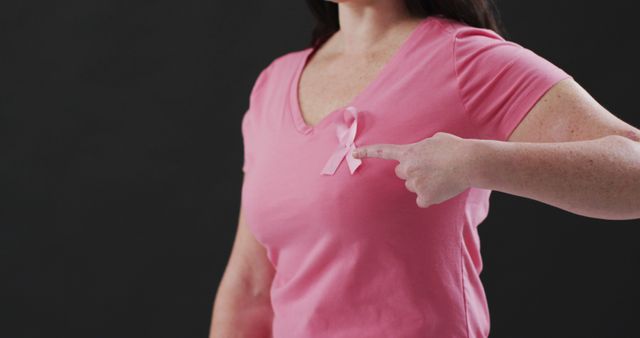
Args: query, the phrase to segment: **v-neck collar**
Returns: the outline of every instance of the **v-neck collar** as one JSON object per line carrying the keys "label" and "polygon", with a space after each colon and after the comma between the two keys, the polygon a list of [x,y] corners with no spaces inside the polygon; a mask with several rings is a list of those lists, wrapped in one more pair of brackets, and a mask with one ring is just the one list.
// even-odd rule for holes
{"label": "v-neck collar", "polygon": [[338,112],[344,111],[349,106],[357,106],[360,99],[364,96],[384,78],[387,74],[393,70],[395,64],[399,62],[418,38],[419,34],[433,16],[429,16],[422,19],[413,29],[403,43],[399,46],[391,57],[382,67],[376,76],[357,94],[345,105],[338,108],[330,112],[317,123],[314,125],[309,125],[304,121],[299,100],[299,86],[301,75],[311,56],[317,49],[310,47],[303,50],[299,58],[289,90],[289,110],[293,120],[295,128],[298,132],[306,135],[322,128],[330,122]]}

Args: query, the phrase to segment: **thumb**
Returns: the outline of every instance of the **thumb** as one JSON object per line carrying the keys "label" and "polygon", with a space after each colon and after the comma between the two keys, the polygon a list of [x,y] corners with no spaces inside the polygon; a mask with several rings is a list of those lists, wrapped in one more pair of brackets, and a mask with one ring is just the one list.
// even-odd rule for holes
{"label": "thumb", "polygon": [[399,160],[400,155],[403,149],[403,145],[391,144],[374,144],[372,145],[362,146],[357,148],[352,151],[352,156],[355,158],[359,158],[372,157],[385,159],[392,160]]}

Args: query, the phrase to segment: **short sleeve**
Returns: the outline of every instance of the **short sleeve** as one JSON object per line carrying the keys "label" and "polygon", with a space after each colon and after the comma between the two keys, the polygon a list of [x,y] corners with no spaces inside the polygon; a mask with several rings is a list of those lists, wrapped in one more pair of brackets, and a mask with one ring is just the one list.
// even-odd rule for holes
{"label": "short sleeve", "polygon": [[549,61],[517,43],[506,40],[492,30],[465,26],[456,32],[453,50],[455,68],[460,95],[464,108],[479,138],[506,141],[521,121],[541,97],[556,83],[571,76]]}
{"label": "short sleeve", "polygon": [[255,146],[253,146],[254,142],[255,132],[253,132],[253,128],[257,105],[256,97],[263,86],[270,68],[273,62],[271,64],[262,70],[256,79],[252,87],[249,97],[249,106],[242,117],[241,124],[241,132],[243,144],[243,151],[244,155],[243,158],[242,171],[245,173],[251,170],[250,168],[253,166]]}

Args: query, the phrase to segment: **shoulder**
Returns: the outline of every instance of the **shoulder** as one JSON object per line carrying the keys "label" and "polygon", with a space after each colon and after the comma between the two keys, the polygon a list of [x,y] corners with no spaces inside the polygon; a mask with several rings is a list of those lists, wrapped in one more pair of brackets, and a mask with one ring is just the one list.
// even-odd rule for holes
{"label": "shoulder", "polygon": [[458,40],[489,41],[505,41],[513,43],[513,42],[507,40],[502,36],[496,32],[490,29],[471,26],[463,22],[440,16],[434,16],[432,19],[435,24],[436,29],[442,34],[438,34],[443,38],[451,40]]}
{"label": "shoulder", "polygon": [[286,81],[290,79],[298,64],[304,56],[308,49],[308,48],[290,51],[280,55],[268,61],[267,65],[262,68],[256,78],[251,93],[252,100],[256,96],[272,83],[273,84],[281,85],[282,81]]}
{"label": "shoulder", "polygon": [[473,56],[477,54],[493,54],[497,57],[503,56],[509,57],[511,53],[519,53],[524,47],[513,41],[507,39],[498,33],[490,29],[476,27],[454,20],[444,20],[447,27],[448,37],[451,41],[452,45],[452,50],[455,57]]}
{"label": "shoulder", "polygon": [[520,53],[521,46],[514,42],[508,40],[496,32],[490,29],[471,26],[465,23],[438,15],[431,16],[426,28],[421,32],[418,43],[416,47],[420,51],[419,55],[437,55],[442,62],[452,62],[455,64],[469,60],[476,60],[499,58],[512,58],[515,54]]}
{"label": "shoulder", "polygon": [[440,34],[447,44],[448,53],[458,71],[462,69],[470,67],[482,71],[491,71],[491,69],[496,67],[501,68],[519,58],[523,57],[529,50],[518,43],[509,40],[491,29],[475,27],[455,20],[445,19],[440,19],[442,35]]}
{"label": "shoulder", "polygon": [[311,47],[306,47],[308,48],[293,50],[280,55],[273,59],[274,60],[270,63],[276,67],[288,67],[295,64],[303,58],[305,54]]}
{"label": "shoulder", "polygon": [[286,74],[292,72],[293,70],[299,63],[309,48],[305,48],[287,52],[276,57],[269,61],[266,67],[261,70],[261,76],[270,77],[278,76]]}

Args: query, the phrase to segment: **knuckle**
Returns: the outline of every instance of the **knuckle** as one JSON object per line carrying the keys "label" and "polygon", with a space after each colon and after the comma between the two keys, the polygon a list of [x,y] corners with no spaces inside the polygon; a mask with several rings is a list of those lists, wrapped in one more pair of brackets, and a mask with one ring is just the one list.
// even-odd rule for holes
{"label": "knuckle", "polygon": [[423,189],[419,189],[417,190],[422,199],[426,201],[431,201],[433,197],[433,194],[429,191],[430,190],[425,188]]}
{"label": "knuckle", "polygon": [[416,202],[419,207],[424,208],[428,207],[428,205],[427,200],[422,197],[423,196],[418,195],[417,199],[416,197]]}
{"label": "knuckle", "polygon": [[405,171],[407,175],[412,175],[417,172],[418,168],[418,167],[414,161],[409,161],[405,166]]}
{"label": "knuckle", "polygon": [[406,189],[412,192],[416,192],[416,190],[414,188],[413,182],[409,180],[405,180],[405,185]]}
{"label": "knuckle", "polygon": [[427,188],[425,183],[426,183],[424,178],[417,178],[413,180],[413,185],[417,191],[420,191],[423,195]]}

